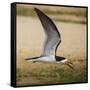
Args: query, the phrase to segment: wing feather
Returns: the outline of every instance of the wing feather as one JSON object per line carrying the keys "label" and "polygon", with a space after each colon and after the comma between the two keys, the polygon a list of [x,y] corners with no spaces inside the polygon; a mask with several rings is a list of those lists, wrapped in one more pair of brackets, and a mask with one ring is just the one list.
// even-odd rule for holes
{"label": "wing feather", "polygon": [[61,41],[61,36],[56,26],[50,18],[41,11],[39,9],[35,8],[35,10],[40,20],[44,30],[46,37],[44,45],[43,55],[54,55],[55,57],[56,53],[57,48]]}

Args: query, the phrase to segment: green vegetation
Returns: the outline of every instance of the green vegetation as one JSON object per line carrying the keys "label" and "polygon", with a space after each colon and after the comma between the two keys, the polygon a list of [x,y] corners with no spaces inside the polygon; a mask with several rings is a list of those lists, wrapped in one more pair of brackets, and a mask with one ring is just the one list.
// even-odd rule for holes
{"label": "green vegetation", "polygon": [[[47,9],[43,9],[43,13],[44,12],[50,15],[50,14],[53,15],[51,14],[55,15],[59,14],[60,15],[66,15],[64,14],[69,15],[73,15],[81,17],[86,17],[86,13],[84,11],[78,10],[76,12],[75,8],[72,10],[71,11],[68,9],[64,10],[66,9],[63,10],[59,9],[61,10],[56,10],[56,11],[49,9],[45,8]],[[34,9],[35,8],[26,8],[22,6],[23,7],[19,6],[17,8],[17,15],[30,16],[35,16]]]}
{"label": "green vegetation", "polygon": [[17,7],[17,15],[24,16],[29,16],[34,17],[35,16],[34,11],[35,10],[27,8],[21,7]]}
{"label": "green vegetation", "polygon": [[[44,10],[43,8],[43,12],[44,12],[48,15],[50,16],[56,21],[66,22],[79,23],[85,24],[86,22],[86,14],[85,10],[75,10],[75,8],[71,10],[67,9],[67,8],[63,10],[63,9],[58,10],[60,9],[56,10],[50,9],[45,8]],[[17,6],[17,16],[25,16],[29,17],[29,16],[33,18],[37,16],[36,15],[34,9],[35,8],[28,7],[28,8],[24,6]]]}
{"label": "green vegetation", "polygon": [[[24,68],[17,68],[17,85],[21,85],[19,86],[26,85],[31,85],[46,84],[55,84],[70,83],[75,83],[82,82],[86,82],[86,69],[84,63],[83,65],[84,61],[85,60],[80,60],[81,64],[82,62],[82,68],[79,64],[78,69],[77,67],[75,71],[64,65],[59,65],[59,66],[55,64],[49,64],[37,63],[33,63],[31,62],[29,63],[30,67],[26,68],[28,69]],[[35,64],[36,67],[32,68]],[[38,65],[40,64],[41,66]]]}

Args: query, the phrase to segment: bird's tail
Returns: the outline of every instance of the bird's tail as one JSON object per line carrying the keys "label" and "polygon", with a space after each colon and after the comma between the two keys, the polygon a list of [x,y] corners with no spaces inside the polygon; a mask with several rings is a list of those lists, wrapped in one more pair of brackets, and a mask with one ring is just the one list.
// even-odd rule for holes
{"label": "bird's tail", "polygon": [[31,58],[27,58],[24,60],[36,62],[38,59],[39,58],[41,57],[33,57]]}

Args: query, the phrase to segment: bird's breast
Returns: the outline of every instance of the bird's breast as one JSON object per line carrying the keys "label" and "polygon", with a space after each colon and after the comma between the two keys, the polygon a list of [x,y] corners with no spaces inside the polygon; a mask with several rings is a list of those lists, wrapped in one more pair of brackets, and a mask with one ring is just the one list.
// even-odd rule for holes
{"label": "bird's breast", "polygon": [[53,56],[44,56],[40,58],[39,57],[39,61],[46,62],[55,62],[55,57]]}

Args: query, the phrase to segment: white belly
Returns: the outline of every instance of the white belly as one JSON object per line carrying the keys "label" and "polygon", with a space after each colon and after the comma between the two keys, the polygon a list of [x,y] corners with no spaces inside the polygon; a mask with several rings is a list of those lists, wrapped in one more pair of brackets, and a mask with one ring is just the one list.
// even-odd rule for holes
{"label": "white belly", "polygon": [[56,61],[54,56],[43,56],[45,57],[41,57],[40,56],[39,61],[44,62],[52,62],[52,63]]}

